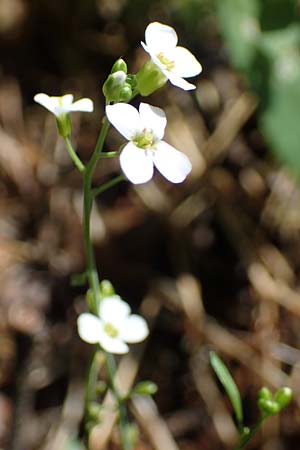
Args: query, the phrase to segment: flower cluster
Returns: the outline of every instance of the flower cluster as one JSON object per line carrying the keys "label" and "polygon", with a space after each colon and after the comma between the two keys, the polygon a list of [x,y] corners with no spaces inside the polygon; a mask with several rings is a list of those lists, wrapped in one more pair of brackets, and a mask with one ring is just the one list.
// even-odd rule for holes
{"label": "flower cluster", "polygon": [[99,307],[98,317],[90,313],[84,313],[79,316],[78,321],[78,332],[81,338],[88,343],[94,344],[98,343],[102,348],[108,352],[118,354],[123,354],[129,351],[128,344],[141,342],[148,336],[149,332],[146,321],[141,317],[135,314],[131,314],[130,306],[117,295],[113,295],[108,297],[103,298]]}

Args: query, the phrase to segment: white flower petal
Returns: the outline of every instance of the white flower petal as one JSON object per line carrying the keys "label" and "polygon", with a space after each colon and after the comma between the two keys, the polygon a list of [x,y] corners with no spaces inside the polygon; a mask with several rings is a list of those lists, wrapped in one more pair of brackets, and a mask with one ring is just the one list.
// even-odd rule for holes
{"label": "white flower petal", "polygon": [[99,342],[100,344],[103,349],[110,353],[119,354],[124,354],[128,352],[129,348],[127,344],[120,339],[118,338],[112,338],[107,335],[108,334],[102,333]]}
{"label": "white flower petal", "polygon": [[158,22],[153,22],[148,25],[145,32],[145,37],[146,45],[156,54],[176,47],[178,40],[177,35],[175,31],[172,27],[162,24]]}
{"label": "white flower petal", "polygon": [[161,141],[156,145],[157,149],[154,153],[154,159],[153,161],[156,167],[164,177],[168,179],[170,182],[177,183],[184,181],[187,176],[190,172],[192,168],[191,163],[187,156],[170,145],[163,141]]}
{"label": "white flower petal", "polygon": [[172,68],[172,72],[179,76],[185,78],[192,77],[199,74],[203,70],[200,64],[195,57],[190,51],[183,47],[178,46],[175,50],[173,56],[173,60],[175,64],[174,70]]}
{"label": "white flower petal", "polygon": [[106,114],[109,121],[126,139],[130,140],[138,133],[142,132],[142,126],[139,114],[136,108],[130,105],[123,103],[117,103],[113,105],[108,105],[106,108]]}
{"label": "white flower petal", "polygon": [[138,315],[133,314],[127,318],[122,325],[120,332],[120,336],[125,342],[130,343],[135,343],[143,341],[147,337],[149,333],[148,325],[144,319]]}
{"label": "white flower petal", "polygon": [[100,303],[99,310],[99,316],[101,320],[106,323],[108,322],[112,324],[117,327],[121,323],[125,320],[125,318],[129,315],[131,310],[129,305],[125,302],[119,297],[119,296],[116,295],[112,296],[103,298]]}
{"label": "white flower petal", "polygon": [[93,103],[91,99],[85,98],[83,98],[73,103],[69,108],[70,111],[74,111],[91,112],[93,111]]}
{"label": "white flower petal", "polygon": [[169,71],[164,71],[165,76],[166,76],[173,85],[178,87],[186,91],[196,89],[196,86],[188,82],[176,74]]}
{"label": "white flower petal", "polygon": [[77,320],[78,330],[79,335],[85,342],[93,344],[99,342],[99,338],[101,333],[102,325],[100,319],[95,316],[89,313],[84,313],[79,316]]}
{"label": "white flower petal", "polygon": [[55,109],[58,105],[58,101],[56,100],[57,98],[50,97],[46,94],[42,93],[39,93],[34,96],[34,101],[38,103],[44,107],[51,112],[54,113]]}
{"label": "white flower petal", "polygon": [[137,147],[131,142],[125,146],[120,155],[120,164],[123,171],[126,176],[132,183],[137,184],[145,183],[151,179],[153,175],[153,163],[151,155],[153,151],[149,150],[145,150]]}
{"label": "white flower petal", "polygon": [[72,104],[74,98],[72,94],[67,94],[61,97],[55,97],[57,98],[59,103],[61,103],[61,107],[66,111],[69,111]]}
{"label": "white flower petal", "polygon": [[163,138],[165,129],[167,122],[166,116],[164,112],[161,108],[155,107],[145,103],[140,103],[139,110],[141,120],[144,128],[151,129],[155,138],[159,140]]}

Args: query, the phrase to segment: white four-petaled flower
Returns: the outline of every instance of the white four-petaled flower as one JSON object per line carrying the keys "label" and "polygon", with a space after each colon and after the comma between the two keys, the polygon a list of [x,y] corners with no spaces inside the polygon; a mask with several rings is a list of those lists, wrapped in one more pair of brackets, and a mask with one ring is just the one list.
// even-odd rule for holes
{"label": "white four-petaled flower", "polygon": [[154,165],[166,179],[174,183],[180,183],[187,177],[192,167],[190,161],[187,156],[162,140],[167,122],[165,114],[162,109],[143,103],[140,104],[139,111],[134,107],[130,105],[122,103],[118,103],[106,107],[107,118],[116,129],[129,141],[120,153],[120,162],[122,170],[130,181],[135,184],[145,183],[153,177]]}
{"label": "white four-petaled flower", "polygon": [[197,75],[203,70],[200,64],[190,51],[183,47],[177,46],[178,38],[175,30],[171,27],[157,22],[153,22],[148,25],[145,32],[145,39],[146,43],[142,42],[141,43],[146,52],[150,55],[152,60],[169,80],[172,84],[185,90],[195,89],[195,86],[184,79]]}
{"label": "white four-petaled flower", "polygon": [[72,94],[67,94],[63,96],[59,97],[53,96],[49,96],[43,93],[39,93],[34,96],[34,100],[38,103],[43,106],[51,112],[58,118],[61,116],[73,111],[92,112],[93,110],[93,104],[92,100],[87,98],[83,98],[73,103],[74,98]]}
{"label": "white four-petaled flower", "polygon": [[122,300],[118,295],[104,298],[101,302],[99,308],[99,317],[89,313],[84,313],[79,316],[78,321],[78,331],[81,338],[85,341],[92,344],[99,343],[101,347],[109,353],[122,354],[127,353],[129,349],[127,344],[140,342],[148,336],[149,332],[146,321],[138,315],[130,314],[131,310],[128,304]]}

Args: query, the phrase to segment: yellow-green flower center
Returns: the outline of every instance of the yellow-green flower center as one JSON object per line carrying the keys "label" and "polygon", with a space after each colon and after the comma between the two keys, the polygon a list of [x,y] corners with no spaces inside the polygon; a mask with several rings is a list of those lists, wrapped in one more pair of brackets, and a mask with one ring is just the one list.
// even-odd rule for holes
{"label": "yellow-green flower center", "polygon": [[175,62],[171,60],[168,59],[163,53],[164,52],[160,52],[157,56],[157,57],[161,63],[165,66],[168,71],[172,71],[173,70],[175,66]]}
{"label": "yellow-green flower center", "polygon": [[105,323],[104,327],[103,327],[106,334],[108,334],[108,336],[112,338],[116,338],[117,337],[119,333],[118,331],[111,323],[107,322],[108,323]]}
{"label": "yellow-green flower center", "polygon": [[148,129],[144,129],[142,133],[135,136],[134,140],[133,141],[136,146],[140,148],[145,149],[153,148],[155,142],[152,130]]}

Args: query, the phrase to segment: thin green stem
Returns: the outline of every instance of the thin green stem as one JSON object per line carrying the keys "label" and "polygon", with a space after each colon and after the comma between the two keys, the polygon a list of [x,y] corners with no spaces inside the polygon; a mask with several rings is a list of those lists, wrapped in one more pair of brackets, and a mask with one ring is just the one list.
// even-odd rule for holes
{"label": "thin green stem", "polygon": [[122,174],[118,176],[107,182],[101,186],[97,187],[99,188],[95,188],[92,190],[93,198],[94,198],[105,191],[112,187],[120,182],[125,180],[125,176]]}
{"label": "thin green stem", "polygon": [[119,424],[120,434],[122,445],[123,450],[131,450],[132,447],[129,438],[128,440],[127,425],[128,422],[127,417],[127,413],[125,401],[121,396],[116,386],[115,382],[116,366],[114,357],[112,354],[105,352],[106,367],[111,389],[117,403],[118,403],[119,415]]}
{"label": "thin green stem", "polygon": [[88,372],[86,389],[85,396],[85,415],[87,419],[89,416],[89,406],[92,402],[96,400],[96,388],[98,377],[99,372],[102,364],[99,355],[100,357],[98,348],[94,353],[91,360]]}
{"label": "thin green stem", "polygon": [[116,157],[120,155],[120,151],[112,151],[108,152],[103,152],[98,156],[101,158],[112,158]]}
{"label": "thin green stem", "polygon": [[261,427],[266,418],[267,417],[263,417],[259,419],[257,423],[249,433],[241,437],[240,441],[236,447],[235,446],[234,450],[242,450],[250,440],[254,437]]}
{"label": "thin green stem", "polygon": [[65,144],[69,154],[74,163],[80,172],[82,173],[85,171],[85,167],[84,165],[78,156],[72,145],[71,141],[70,141],[69,137],[64,137]]}

